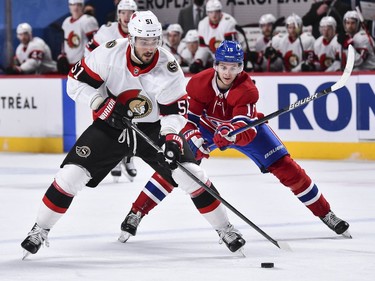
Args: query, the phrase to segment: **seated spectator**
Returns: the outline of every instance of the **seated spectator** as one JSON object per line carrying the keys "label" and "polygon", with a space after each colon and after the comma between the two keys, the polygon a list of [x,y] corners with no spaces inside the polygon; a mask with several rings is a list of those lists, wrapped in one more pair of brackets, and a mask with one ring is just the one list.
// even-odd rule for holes
{"label": "seated spectator", "polygon": [[266,48],[265,55],[270,52],[275,52],[272,54],[268,54],[271,58],[278,54],[283,58],[284,66],[284,70],[288,72],[311,71],[315,71],[314,58],[314,46],[315,38],[309,33],[302,33],[302,18],[295,14],[291,14],[286,20],[287,34],[274,36],[272,40],[272,47],[274,51],[269,48]]}
{"label": "seated spectator", "polygon": [[193,30],[189,30],[183,40],[186,44],[186,48],[182,50],[181,55],[183,59],[187,64],[181,67],[184,73],[197,73],[203,70],[212,66],[213,62],[212,55],[207,46],[199,46],[199,38],[197,30]]}
{"label": "seated spectator", "polygon": [[[252,62],[254,71],[259,72],[268,71],[272,71],[274,72],[279,71],[283,71],[283,62],[281,57],[276,55],[276,50],[272,49],[272,38],[274,35],[276,18],[271,14],[265,14],[260,17],[259,24],[262,34],[262,36],[258,37],[255,44],[255,52],[251,51],[248,55],[251,62]],[[267,47],[269,48],[266,56],[265,54]],[[271,57],[272,53],[275,55]]]}
{"label": "seated spectator", "polygon": [[207,45],[213,54],[216,50],[216,49],[220,44],[223,40],[238,40],[238,35],[235,27],[237,22],[232,16],[226,13],[222,12],[222,3],[218,0],[208,0],[206,4],[206,9],[207,17],[201,20],[198,26],[198,32],[200,39],[200,43]]}
{"label": "seated spectator", "polygon": [[185,43],[181,42],[183,31],[180,25],[178,24],[170,24],[167,29],[167,37],[166,41],[163,45],[163,47],[173,54],[176,59],[177,62],[181,65],[186,64],[181,56],[181,52],[185,47]]}
{"label": "seated spectator", "polygon": [[[374,40],[365,31],[360,28],[360,20],[357,11],[349,11],[344,15],[343,22],[346,34],[343,36],[339,36],[338,41],[342,45],[343,51],[343,55],[346,58],[347,50],[349,45],[353,45],[356,51],[355,58],[354,66],[353,70],[375,70]],[[345,63],[345,59],[343,59],[343,64]]]}
{"label": "seated spectator", "polygon": [[334,71],[339,71],[341,68],[341,45],[337,41],[336,28],[337,24],[334,18],[330,16],[322,18],[320,22],[320,30],[321,36],[315,41],[314,46],[314,52],[317,58],[316,69],[319,71],[323,71],[327,72]]}
{"label": "seated spectator", "polygon": [[22,23],[17,26],[16,33],[17,31],[17,37],[20,43],[16,49],[16,51],[13,63],[5,69],[5,73],[10,74],[37,74],[56,73],[57,69],[56,62],[52,60],[51,51],[49,47],[44,40],[38,37],[32,37],[32,27],[27,23]]}

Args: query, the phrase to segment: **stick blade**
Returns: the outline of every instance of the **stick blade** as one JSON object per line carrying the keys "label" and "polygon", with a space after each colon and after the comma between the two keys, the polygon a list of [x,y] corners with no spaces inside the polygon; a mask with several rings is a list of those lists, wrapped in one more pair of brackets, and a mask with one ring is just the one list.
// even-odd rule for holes
{"label": "stick blade", "polygon": [[287,242],[283,241],[278,241],[277,244],[280,249],[291,252],[293,251],[289,244]]}
{"label": "stick blade", "polygon": [[343,87],[346,83],[351,74],[352,70],[353,70],[355,55],[354,49],[352,45],[349,45],[348,50],[348,55],[346,65],[342,75],[339,81],[336,82],[331,88],[331,90],[332,92]]}

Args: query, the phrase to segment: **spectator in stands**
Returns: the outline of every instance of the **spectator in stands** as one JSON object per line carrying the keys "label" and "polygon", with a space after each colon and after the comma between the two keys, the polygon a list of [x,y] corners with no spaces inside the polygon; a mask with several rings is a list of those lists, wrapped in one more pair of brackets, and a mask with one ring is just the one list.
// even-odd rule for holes
{"label": "spectator in stands", "polygon": [[181,56],[181,51],[186,47],[185,43],[181,42],[183,31],[182,27],[178,24],[170,24],[167,28],[166,33],[167,31],[167,36],[166,41],[163,46],[166,49],[173,54],[176,59],[177,62],[181,65],[186,65],[186,64]]}
{"label": "spectator in stands", "polygon": [[62,24],[62,28],[64,32],[64,42],[62,51],[58,58],[58,68],[59,72],[63,74],[67,74],[72,66],[77,62],[84,56],[85,48],[87,42],[91,40],[94,34],[98,29],[98,22],[94,17],[89,15],[85,15],[83,11],[84,5],[84,0],[68,0],[71,16],[67,17]]}
{"label": "spectator in stands", "polygon": [[336,21],[338,23],[337,28],[337,33],[341,34],[344,33],[344,29],[342,23],[343,16],[347,11],[351,10],[351,7],[342,1],[333,0],[335,1],[322,0],[324,1],[313,1],[316,2],[312,4],[309,11],[302,17],[303,25],[306,26],[312,25],[312,35],[316,38],[320,37],[319,24],[321,19],[325,16],[332,16]]}
{"label": "spectator in stands", "polygon": [[12,65],[11,65],[5,69],[5,73],[10,74],[37,74],[56,73],[57,69],[56,62],[52,60],[51,51],[49,47],[44,40],[38,37],[32,37],[32,27],[27,23],[22,23],[17,26],[16,33],[17,31],[17,37],[20,43],[16,49],[15,57],[14,57]]}
{"label": "spectator in stands", "polygon": [[197,30],[193,29],[194,30],[189,30],[183,40],[187,46],[182,50],[181,55],[186,63],[186,65],[181,67],[184,73],[197,73],[207,68],[212,67],[213,61],[212,55],[207,46],[199,46],[199,38]]}
{"label": "spectator in stands", "polygon": [[118,18],[117,17],[117,6],[120,1],[121,0],[113,0],[113,4],[115,8],[113,11],[107,14],[106,19],[107,22],[116,22]]}
{"label": "spectator in stands", "polygon": [[199,22],[205,17],[206,13],[205,6],[204,4],[205,0],[193,0],[192,4],[180,10],[178,17],[178,22],[184,31],[183,36],[184,38],[186,35],[186,31],[188,30],[197,29],[198,27]]}
{"label": "spectator in stands", "polygon": [[330,16],[326,16],[321,19],[320,24],[320,30],[321,36],[315,41],[314,46],[314,52],[317,58],[316,69],[319,71],[323,71],[327,72],[334,71],[339,71],[341,68],[341,45],[337,41],[336,28],[337,24],[334,18]]}
{"label": "spectator in stands", "polygon": [[343,50],[343,54],[346,57],[347,50],[350,43],[356,50],[354,66],[354,70],[375,70],[375,66],[374,41],[372,37],[363,30],[360,26],[360,20],[357,11],[349,11],[344,15],[343,22],[346,34],[343,36],[339,36],[338,41],[342,46]]}
{"label": "spectator in stands", "polygon": [[[259,26],[263,35],[257,38],[255,45],[255,52],[251,51],[248,55],[251,62],[252,62],[254,71],[258,72],[269,71],[275,72],[278,71],[283,71],[283,62],[281,57],[277,55],[276,50],[272,48],[272,39],[274,35],[276,18],[271,14],[265,14],[260,17],[259,22]],[[275,55],[271,57],[272,53]]]}
{"label": "spectator in stands", "polygon": [[[312,71],[315,69],[314,60],[314,44],[315,40],[313,36],[309,33],[302,33],[302,18],[295,14],[293,14],[286,18],[286,22],[287,34],[285,35],[279,34],[273,37],[272,42],[272,47],[278,52],[274,54],[270,54],[270,58],[278,54],[282,56],[284,64],[284,70],[290,72],[308,71]],[[269,48],[265,53],[270,52]]]}
{"label": "spectator in stands", "polygon": [[206,4],[206,9],[207,17],[200,21],[198,28],[198,32],[200,39],[200,44],[204,44],[209,47],[210,50],[213,54],[223,40],[237,40],[238,35],[235,27],[237,22],[232,16],[226,13],[222,12],[222,3],[218,0],[208,0]]}

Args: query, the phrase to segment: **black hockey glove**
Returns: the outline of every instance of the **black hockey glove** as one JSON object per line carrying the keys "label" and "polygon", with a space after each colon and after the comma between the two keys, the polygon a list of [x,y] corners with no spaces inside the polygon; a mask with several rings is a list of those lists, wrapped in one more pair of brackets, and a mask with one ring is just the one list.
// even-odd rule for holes
{"label": "black hockey glove", "polygon": [[301,71],[304,72],[311,72],[316,70],[315,65],[307,62],[303,62],[301,65]]}
{"label": "black hockey glove", "polygon": [[190,73],[195,73],[193,74],[197,73],[202,72],[200,71],[204,70],[203,64],[201,60],[200,61],[199,59],[195,61],[190,65],[189,70]]}
{"label": "black hockey glove", "polygon": [[271,46],[270,46],[265,49],[264,57],[268,60],[269,58],[271,62],[275,61],[277,57],[277,53],[276,49],[275,49]]}
{"label": "black hockey glove", "polygon": [[123,118],[128,117],[126,114],[126,107],[122,104],[118,102],[114,99],[109,97],[107,97],[99,106],[97,110],[94,111],[94,120],[98,119],[98,118],[104,121],[110,126],[116,129],[122,130],[128,127],[124,121],[123,122]]}
{"label": "black hockey glove", "polygon": [[69,73],[70,69],[70,65],[68,60],[65,54],[60,54],[57,59],[57,67],[58,73],[66,75]]}
{"label": "black hockey glove", "polygon": [[179,135],[175,134],[167,134],[165,137],[165,142],[164,155],[166,159],[166,160],[169,164],[169,167],[173,170],[177,168],[178,167],[176,161],[180,161],[181,160],[181,156],[183,152],[183,141],[181,137]]}

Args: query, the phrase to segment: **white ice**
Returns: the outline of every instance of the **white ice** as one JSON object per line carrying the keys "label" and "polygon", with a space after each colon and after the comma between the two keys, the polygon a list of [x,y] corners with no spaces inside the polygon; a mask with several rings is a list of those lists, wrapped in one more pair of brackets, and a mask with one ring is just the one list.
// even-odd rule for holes
{"label": "white ice", "polygon": [[[109,175],[97,189],[86,188],[76,197],[67,213],[49,233],[50,248],[42,247],[37,254],[29,256],[25,261],[21,260],[23,252],[20,244],[32,226],[42,197],[65,155],[61,154],[40,154],[0,153],[0,281],[15,280],[36,281],[51,280],[105,280],[168,281],[255,280],[302,281],[317,280],[374,280],[375,272],[375,162],[354,160],[340,161],[298,161],[314,180],[331,205],[332,210],[340,217],[348,221],[353,239],[344,239],[331,231],[270,174],[261,174],[252,162],[246,159],[214,158],[204,161],[203,165],[223,197],[233,206],[274,239],[281,242],[287,242],[294,251],[281,251],[228,209],[230,220],[242,233],[247,242],[245,249],[245,257],[232,253],[223,245],[218,244],[218,236],[196,209],[187,195],[178,188],[142,221],[137,234],[124,244],[117,242],[120,225],[136,197],[153,171],[139,159],[135,161],[138,171],[135,181],[130,184],[123,176],[116,185]],[[261,268],[261,262],[273,262],[276,266],[271,269]]]}

